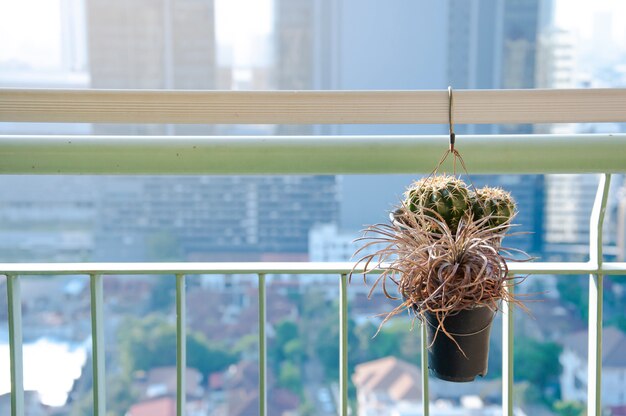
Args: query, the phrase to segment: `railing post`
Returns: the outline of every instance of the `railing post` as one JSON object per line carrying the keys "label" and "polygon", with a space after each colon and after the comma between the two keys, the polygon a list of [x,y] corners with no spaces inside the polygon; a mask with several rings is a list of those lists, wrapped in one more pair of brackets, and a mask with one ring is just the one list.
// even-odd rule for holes
{"label": "railing post", "polygon": [[97,274],[90,274],[91,307],[92,333],[92,354],[93,376],[93,407],[94,415],[99,416],[106,416],[106,398],[105,357],[104,329],[103,310],[103,285],[102,276]]}
{"label": "railing post", "polygon": [[340,410],[339,414],[342,416],[348,416],[348,351],[348,316],[347,275],[342,273],[340,281],[339,315],[340,327],[340,343],[339,347],[340,377],[339,375],[340,390],[339,394],[340,400]]}
{"label": "railing post", "polygon": [[423,416],[429,416],[429,381],[428,358],[428,349],[427,332],[426,328],[427,322],[425,316],[421,323],[421,365],[422,387],[422,410]]}
{"label": "railing post", "polygon": [[602,312],[603,304],[603,277],[599,272],[602,266],[603,258],[603,234],[602,230],[611,179],[610,174],[603,174],[600,178],[590,220],[590,263],[594,265],[598,273],[590,274],[589,283],[589,310],[588,333],[588,377],[587,394],[588,398],[587,411],[587,416],[598,416],[602,414],[601,382],[602,370],[602,326],[603,316]]}
{"label": "railing post", "polygon": [[23,378],[22,329],[21,296],[20,277],[15,275],[6,275],[7,287],[8,315],[10,362],[11,398],[11,416],[20,416],[24,415],[24,391]]}
{"label": "railing post", "polygon": [[267,368],[266,358],[266,348],[267,344],[266,331],[266,283],[265,274],[260,273],[258,276],[258,295],[259,343],[259,416],[267,416],[267,388],[266,384],[267,380],[266,372]]}
{"label": "railing post", "polygon": [[[502,399],[503,415],[508,416],[513,416],[513,411],[514,357],[514,338],[513,334],[514,328],[514,303],[503,301],[503,307],[502,360]],[[506,290],[512,295],[514,294],[514,285],[506,286]]]}
{"label": "railing post", "polygon": [[186,306],[185,283],[185,275],[181,274],[176,274],[176,309],[177,323],[176,327],[177,349],[177,412],[178,416],[184,416],[186,405]]}

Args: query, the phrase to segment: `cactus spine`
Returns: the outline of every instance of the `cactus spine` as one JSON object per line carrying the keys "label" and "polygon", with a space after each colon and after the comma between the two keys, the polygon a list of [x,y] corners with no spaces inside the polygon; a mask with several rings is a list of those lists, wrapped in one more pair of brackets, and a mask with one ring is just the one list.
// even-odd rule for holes
{"label": "cactus spine", "polygon": [[[499,188],[484,187],[473,192],[469,190],[463,181],[453,176],[438,175],[421,179],[412,184],[405,193],[405,205],[411,212],[423,214],[436,218],[441,217],[445,222],[452,233],[456,233],[460,220],[465,216],[468,221],[470,216],[474,221],[489,217],[484,226],[486,228],[495,228],[504,225],[515,215],[516,207],[515,202],[509,193]],[[499,229],[494,232],[504,232],[506,229]]]}
{"label": "cactus spine", "polygon": [[498,188],[485,187],[480,189],[476,190],[474,197],[473,206],[474,219],[484,218],[490,216],[490,218],[487,225],[491,228],[498,227],[508,222],[514,216],[516,209],[516,204],[510,193]]}
{"label": "cactus spine", "polygon": [[472,202],[469,191],[463,181],[453,176],[440,175],[432,177],[424,178],[414,183],[405,193],[405,203],[409,210],[416,213],[421,212],[429,216],[436,218],[435,212],[443,219],[450,229],[452,233],[456,233],[459,222],[464,215],[472,209]]}

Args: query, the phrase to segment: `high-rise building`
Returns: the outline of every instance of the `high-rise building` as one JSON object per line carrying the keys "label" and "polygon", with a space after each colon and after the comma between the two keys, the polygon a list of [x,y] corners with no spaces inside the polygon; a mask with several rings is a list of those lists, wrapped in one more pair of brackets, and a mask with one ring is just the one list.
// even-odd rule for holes
{"label": "high-rise building", "polygon": [[[275,31],[278,55],[278,86],[283,88],[326,89],[444,89],[450,84],[456,89],[479,88],[535,88],[537,39],[541,28],[547,24],[551,1],[489,0],[453,0],[449,2],[399,1],[380,7],[375,0],[362,1],[350,0],[312,2],[303,0],[277,0],[276,5]],[[386,220],[386,213],[397,201],[403,189],[416,175],[399,175],[379,177],[369,175],[339,176],[341,195],[341,228],[355,232],[365,224]],[[540,253],[543,225],[543,176],[479,176],[475,182],[507,187],[518,200],[520,213],[518,219],[525,231],[535,231],[511,240],[515,246],[536,254]],[[399,125],[343,125],[339,126],[323,126],[313,131],[328,134],[444,134],[447,126]],[[462,133],[532,132],[530,126],[471,126],[466,131],[460,125],[458,131]]]}
{"label": "high-rise building", "polygon": [[131,260],[139,258],[169,260],[187,259],[209,261],[237,260],[244,261],[282,259],[307,260],[309,230],[317,223],[337,222],[337,206],[335,177],[329,176],[201,176],[181,177],[144,177],[137,180],[130,178],[109,178],[100,191],[101,198],[100,205],[97,254],[98,260],[110,259]]}
{"label": "high-rise building", "polygon": [[[551,10],[551,0],[450,0],[448,12],[449,37],[448,44],[447,66],[450,83],[455,89],[512,89],[535,88],[537,84],[537,65],[538,41],[541,31],[549,25]],[[515,222],[522,226],[515,231],[530,232],[508,239],[508,244],[539,256],[542,251],[544,213],[544,177],[540,175],[489,175],[471,178],[476,185],[500,186],[511,192],[517,202],[519,213]],[[480,134],[511,133],[532,133],[532,125],[469,125],[457,127],[457,133]]]}
{"label": "high-rise building", "polygon": [[213,89],[215,84],[215,43],[214,0],[139,0],[130,2],[122,0],[87,0],[89,62],[92,88]]}
{"label": "high-rise building", "polygon": [[[551,0],[450,0],[449,15],[448,72],[450,82],[453,87],[460,89],[514,89],[535,88],[537,77],[536,71],[537,63],[538,40],[543,30],[547,27],[551,8]],[[471,125],[466,128],[466,133],[532,133],[531,125],[521,126]]]}
{"label": "high-rise building", "polygon": [[[589,258],[590,224],[591,214],[597,190],[599,175],[593,174],[554,174],[546,176],[545,253],[549,260],[556,261],[584,261]],[[624,220],[623,189],[624,179],[623,175],[613,174],[611,180],[604,219],[604,255],[613,258],[623,253],[624,232],[623,228]]]}
{"label": "high-rise building", "polygon": [[86,29],[85,8],[85,0],[60,0],[61,11],[60,15],[62,22],[60,26],[61,32],[61,62],[62,68],[66,71],[86,71],[87,67]]}
{"label": "high-rise building", "polygon": [[[375,0],[275,0],[276,81],[278,89],[351,90],[365,89],[376,90],[399,90],[445,88],[448,84],[446,78],[446,2],[435,2],[400,0],[382,6]],[[386,213],[397,201],[405,186],[414,179],[414,175],[343,175],[337,177],[341,203],[340,225],[342,230],[355,234],[365,224],[386,220]],[[322,126],[281,126],[279,132],[283,134],[432,134],[445,132],[445,126],[403,125],[326,125]]]}
{"label": "high-rise building", "polygon": [[[315,82],[315,76],[320,62],[315,56],[316,50],[315,45],[322,37],[322,31],[326,31],[330,28],[321,28],[321,10],[327,8],[327,0],[316,2],[305,0],[275,0],[274,5],[274,39],[276,55],[275,64],[275,78],[276,88],[282,90],[302,90],[321,89]],[[303,135],[312,134],[314,126],[304,125],[279,125],[277,129],[277,134],[286,135]]]}
{"label": "high-rise building", "polygon": [[545,234],[546,248],[550,259],[563,261],[570,260],[584,261],[589,256],[589,243],[590,217],[598,182],[598,175],[572,174],[555,174],[546,176],[546,203]]}
{"label": "high-rise building", "polygon": [[46,176],[10,175],[3,177],[3,185],[0,189],[0,220],[3,225],[0,231],[0,261],[11,262],[18,262],[88,261],[92,259],[96,243],[93,231],[97,218],[96,193],[91,176]]}
{"label": "high-rise building", "polygon": [[[334,177],[323,176],[221,177],[194,177],[134,177],[121,180],[110,178],[102,192],[102,214],[98,228],[97,259],[190,258],[209,260],[248,260],[281,255],[291,258],[306,259],[309,228],[318,222],[335,222],[337,214],[336,186]],[[222,51],[218,69],[213,0],[87,0],[88,6],[90,70],[93,88],[214,89],[219,81],[222,88],[242,87],[246,89],[267,88],[269,50],[261,50],[266,41],[259,38],[255,49],[264,61],[251,63],[249,68],[235,68],[228,51]],[[210,126],[186,125],[169,126],[157,125],[133,126],[132,134],[209,134],[213,132]],[[99,133],[128,133],[128,126],[98,126],[94,129]],[[254,128],[229,126],[226,131],[250,134]],[[298,57],[298,51],[294,51],[292,57]]]}
{"label": "high-rise building", "polygon": [[[446,78],[446,2],[435,2],[400,0],[381,7],[376,0],[322,0],[318,1],[300,0],[275,0],[276,85],[278,89],[331,90],[402,90],[444,88],[448,85]],[[327,134],[390,134],[433,133],[444,132],[443,128],[434,126],[380,125],[342,125],[338,126],[323,126],[313,129],[299,130]]]}
{"label": "high-rise building", "polygon": [[556,28],[553,28],[543,33],[540,39],[540,47],[537,65],[537,87],[542,88],[575,88],[577,84],[576,73],[576,65],[577,61],[576,52],[576,42],[574,36],[571,32]]}
{"label": "high-rise building", "polygon": [[514,226],[511,231],[511,236],[507,237],[505,241],[506,246],[523,250],[532,255],[541,257],[544,250],[544,224],[545,198],[544,193],[546,176],[542,175],[471,175],[471,181],[475,187],[487,186],[494,187],[500,187],[510,192],[517,204],[518,213],[513,222]]}
{"label": "high-rise building", "polygon": [[277,0],[274,4],[275,17],[276,69],[275,77],[278,89],[297,90],[306,90],[314,88],[314,72],[315,66],[314,54],[315,50],[314,43],[319,33],[316,29],[317,8],[314,2],[303,0]]}
{"label": "high-rise building", "polygon": [[[90,261],[96,244],[93,231],[97,217],[96,193],[91,176],[71,176],[3,175],[0,193],[0,261],[17,262]],[[4,68],[0,71],[0,88],[50,88],[83,89],[88,86],[88,76],[80,66],[80,58],[85,52],[75,48],[81,41],[63,38],[62,67],[55,70],[31,68],[12,69]],[[82,135],[91,133],[91,125],[83,123],[40,123],[4,122],[0,125],[0,134],[17,135],[39,134],[44,135]],[[75,28],[82,26],[78,16],[65,16],[61,13],[67,22],[71,21]],[[63,1],[62,10],[68,5]],[[70,49],[72,53],[65,54]]]}
{"label": "high-rise building", "polygon": [[[135,89],[214,89],[216,84],[216,46],[213,0],[87,0],[88,54],[92,88]],[[180,125],[173,127],[162,125],[123,126],[116,125],[99,125],[95,127],[96,133],[125,134],[161,134],[172,132],[179,134],[211,134],[212,128],[208,126]]]}

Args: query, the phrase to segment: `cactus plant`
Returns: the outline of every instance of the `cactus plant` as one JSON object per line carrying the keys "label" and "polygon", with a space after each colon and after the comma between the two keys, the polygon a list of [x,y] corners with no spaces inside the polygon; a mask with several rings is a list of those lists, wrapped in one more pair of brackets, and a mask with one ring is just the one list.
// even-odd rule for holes
{"label": "cactus plant", "polygon": [[[355,254],[382,245],[378,251],[364,255],[355,265],[363,264],[364,279],[371,270],[382,269],[371,288],[370,295],[380,283],[385,295],[392,299],[401,299],[401,303],[384,318],[381,326],[392,317],[406,310],[411,312],[426,325],[430,368],[437,377],[451,381],[469,381],[487,372],[489,333],[492,321],[501,301],[521,305],[521,301],[514,296],[510,289],[517,279],[509,275],[507,261],[513,250],[517,255],[525,253],[501,246],[516,211],[516,205],[510,194],[502,189],[487,187],[471,191],[461,179],[446,175],[432,175],[415,182],[408,188],[401,206],[391,214],[391,224],[378,224],[368,227],[360,241],[368,241]],[[397,287],[398,295],[391,294],[388,289],[389,281]]]}
{"label": "cactus plant", "polygon": [[456,233],[460,221],[462,217],[467,215],[471,210],[473,203],[472,199],[465,183],[461,180],[453,176],[440,175],[424,178],[415,182],[405,193],[405,205],[410,211],[427,215],[431,217],[440,216],[448,226],[452,233]]}
{"label": "cactus plant", "polygon": [[500,188],[486,187],[471,191],[463,181],[453,176],[443,175],[438,175],[421,179],[413,183],[405,193],[404,206],[414,213],[426,215],[434,218],[441,217],[447,225],[452,234],[456,234],[461,219],[465,217],[467,222],[487,218],[483,225],[484,228],[490,228],[497,232],[503,233],[507,230],[505,226],[516,213],[516,204],[510,193]]}
{"label": "cactus plant", "polygon": [[490,228],[505,231],[502,226],[508,223],[515,214],[516,210],[516,204],[510,193],[499,188],[486,187],[475,190],[477,191],[472,195],[473,203],[472,209],[475,220],[489,217],[486,225]]}

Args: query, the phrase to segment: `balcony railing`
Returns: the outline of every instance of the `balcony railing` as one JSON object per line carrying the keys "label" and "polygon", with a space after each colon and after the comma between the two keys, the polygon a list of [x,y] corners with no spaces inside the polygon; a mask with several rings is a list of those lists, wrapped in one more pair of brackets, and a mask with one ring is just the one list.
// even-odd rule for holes
{"label": "balcony railing", "polygon": [[[0,136],[0,174],[217,174],[426,173],[447,144],[447,136],[331,136],[274,137],[258,136],[235,137],[141,136],[12,136]],[[273,92],[0,90],[0,122],[147,123],[268,123],[273,124],[448,123],[448,94],[443,91]],[[0,274],[7,275],[12,415],[24,415],[20,276],[30,275],[84,275],[90,278],[93,355],[94,414],[105,416],[105,379],[102,276],[139,274],[176,275],[178,414],[184,415],[185,400],[184,371],[186,367],[185,280],[189,274],[258,274],[259,294],[259,414],[266,416],[266,315],[265,276],[269,274],[336,274],[340,289],[340,414],[348,415],[347,330],[347,277],[353,263],[65,263],[61,264],[0,264]],[[589,274],[588,415],[601,415],[603,275],[626,275],[626,263],[602,262],[602,227],[610,182],[610,173],[626,173],[626,135],[605,134],[597,135],[521,135],[461,136],[456,141],[473,173],[602,173],[590,220],[589,262],[510,264],[511,274]],[[459,91],[455,93],[455,119],[457,123],[529,123],[626,122],[626,89],[560,90]],[[503,326],[503,415],[513,415],[513,311],[505,304]],[[429,414],[427,356],[422,340],[423,414]]]}

